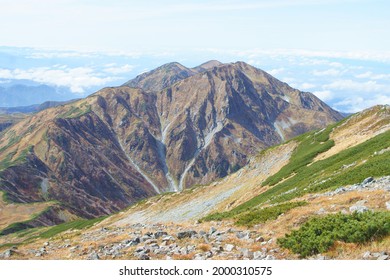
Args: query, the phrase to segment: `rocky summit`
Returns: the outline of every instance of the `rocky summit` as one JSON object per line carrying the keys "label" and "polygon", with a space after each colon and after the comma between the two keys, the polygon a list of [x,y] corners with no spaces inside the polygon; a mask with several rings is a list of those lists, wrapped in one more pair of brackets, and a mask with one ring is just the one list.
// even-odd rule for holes
{"label": "rocky summit", "polygon": [[243,62],[223,64],[216,61],[211,61],[194,68],[188,68],[178,63],[170,63],[138,76],[122,86],[103,89],[84,99],[38,112],[5,129],[0,136],[0,189],[4,194],[4,201],[36,206],[45,203],[34,219],[25,221],[12,230],[27,228],[73,220],[79,217],[90,218],[111,214],[143,199],[166,192],[177,192],[196,185],[204,185],[233,173],[248,163],[250,158],[262,150],[310,130],[322,128],[343,118],[341,114],[332,109],[312,94],[294,89],[263,71]]}

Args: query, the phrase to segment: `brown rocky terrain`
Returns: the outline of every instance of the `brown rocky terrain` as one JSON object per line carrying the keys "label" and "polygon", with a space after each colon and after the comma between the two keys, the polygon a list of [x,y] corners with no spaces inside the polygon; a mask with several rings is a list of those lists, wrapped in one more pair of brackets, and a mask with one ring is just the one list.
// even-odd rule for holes
{"label": "brown rocky terrain", "polygon": [[202,65],[197,68],[189,69],[177,63],[171,63],[139,76],[122,87],[106,88],[82,100],[42,111],[22,120],[0,134],[0,189],[6,193],[6,201],[17,203],[57,202],[50,212],[56,222],[70,220],[76,216],[90,218],[116,212],[137,201],[166,191],[180,191],[197,184],[207,184],[238,170],[249,162],[249,158],[265,148],[277,144],[309,130],[323,127],[343,117],[312,94],[294,89],[272,77],[267,73],[242,62],[223,64],[214,61]]}
{"label": "brown rocky terrain", "polygon": [[[198,221],[210,213],[229,210],[274,187],[261,185],[268,177],[274,175],[289,163],[299,144],[298,139],[271,148],[251,158],[250,163],[238,171],[208,185],[194,187],[181,192],[161,194],[138,203],[129,208],[109,217],[87,229],[79,230],[75,229],[66,231],[54,236],[33,238],[36,234],[48,229],[35,229],[19,234],[12,234],[0,237],[0,243],[10,245],[0,251],[0,258],[7,259],[170,259],[190,260],[221,259],[267,260],[280,259],[299,259],[298,255],[279,246],[277,239],[299,227],[312,217],[321,217],[331,214],[390,210],[390,176],[368,178],[356,184],[342,186],[328,191],[305,194],[293,200],[306,203],[279,215],[274,219],[248,226],[237,225],[234,219],[218,221]],[[368,120],[375,125],[379,135],[389,134],[389,106],[377,106],[353,116],[334,127],[330,133],[332,139],[337,140],[335,146],[346,147],[344,143],[349,143],[349,149],[358,146],[360,141],[350,142],[348,137],[339,137],[366,125]],[[362,244],[338,242],[326,253],[311,256],[310,259],[374,259],[383,260],[390,259],[390,236]],[[378,146],[373,155],[369,154],[366,158],[360,158],[363,162],[375,155],[388,155],[390,150]],[[324,160],[317,156],[315,162]],[[321,155],[328,153],[324,151]]]}

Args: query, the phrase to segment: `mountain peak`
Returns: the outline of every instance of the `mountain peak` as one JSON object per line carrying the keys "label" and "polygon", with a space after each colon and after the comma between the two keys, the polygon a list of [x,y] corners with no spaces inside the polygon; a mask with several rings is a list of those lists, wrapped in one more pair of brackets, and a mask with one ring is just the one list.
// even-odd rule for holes
{"label": "mountain peak", "polygon": [[124,86],[134,87],[138,88],[142,88],[147,91],[158,91],[171,85],[178,81],[186,78],[196,74],[196,72],[184,66],[177,62],[172,62],[163,65],[155,69],[148,72],[143,73],[139,75],[135,78],[125,83]]}
{"label": "mountain peak", "polygon": [[192,68],[194,70],[197,72],[204,72],[218,66],[224,65],[224,64],[217,60],[210,60],[196,67]]}

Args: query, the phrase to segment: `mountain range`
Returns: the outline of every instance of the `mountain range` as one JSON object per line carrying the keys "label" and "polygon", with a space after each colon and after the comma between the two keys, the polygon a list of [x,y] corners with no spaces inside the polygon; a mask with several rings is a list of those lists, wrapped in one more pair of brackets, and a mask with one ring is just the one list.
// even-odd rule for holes
{"label": "mountain range", "polygon": [[180,191],[192,186],[206,184],[236,171],[247,164],[250,157],[267,148],[310,130],[321,128],[344,117],[311,94],[294,89],[263,71],[242,62],[223,64],[216,61],[211,61],[194,68],[187,68],[177,63],[170,63],[136,77],[122,86],[102,89],[86,98],[67,104],[44,110],[22,120],[1,133],[0,156],[0,188],[5,194],[7,200],[18,203],[29,203],[51,201],[58,202],[45,213],[56,222],[70,220],[76,217],[91,218],[109,214],[118,211],[139,200],[165,192]]}

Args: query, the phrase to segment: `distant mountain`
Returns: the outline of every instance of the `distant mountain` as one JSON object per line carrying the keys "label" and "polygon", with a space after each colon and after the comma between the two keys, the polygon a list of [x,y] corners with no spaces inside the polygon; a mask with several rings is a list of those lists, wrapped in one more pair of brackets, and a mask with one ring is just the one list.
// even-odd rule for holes
{"label": "distant mountain", "polygon": [[53,107],[66,104],[69,103],[74,102],[79,99],[72,99],[74,100],[64,101],[46,101],[40,104],[36,104],[27,106],[11,107],[0,107],[0,114],[4,114],[25,113],[33,113],[37,112]]}
{"label": "distant mountain", "polygon": [[54,87],[46,85],[39,85],[17,84],[14,83],[10,86],[0,86],[0,107],[12,107],[29,106],[35,104],[40,104],[49,100],[56,101],[65,101],[76,97],[66,89],[61,89]]}
{"label": "distant mountain", "polygon": [[61,203],[55,210],[57,219],[65,220],[76,216],[89,218],[108,214],[121,209],[141,199],[169,191],[180,191],[196,184],[206,184],[236,171],[247,164],[250,157],[262,150],[310,130],[324,127],[329,124],[342,119],[342,115],[328,106],[312,94],[294,89],[263,71],[242,62],[224,64],[209,62],[191,70],[177,63],[170,63],[139,76],[120,87],[106,88],[84,99],[71,103],[42,111],[17,123],[0,136],[0,190],[4,191],[8,200],[21,203],[28,203],[53,200]]}

